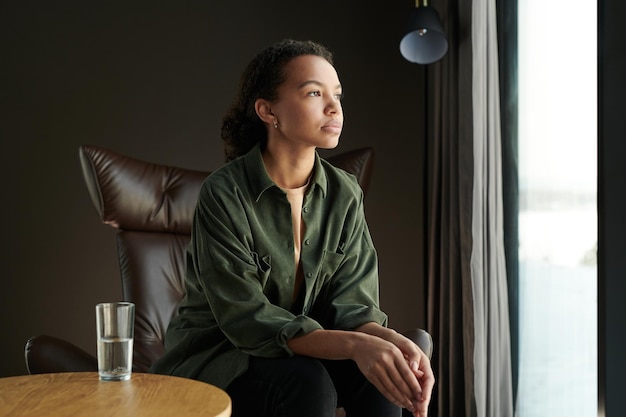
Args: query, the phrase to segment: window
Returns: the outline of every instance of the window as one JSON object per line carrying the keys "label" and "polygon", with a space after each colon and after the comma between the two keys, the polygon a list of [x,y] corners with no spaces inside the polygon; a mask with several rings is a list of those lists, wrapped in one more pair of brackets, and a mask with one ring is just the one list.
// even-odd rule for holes
{"label": "window", "polygon": [[589,417],[597,415],[597,268],[596,264],[597,230],[596,182],[597,176],[597,45],[596,4],[579,0],[563,1],[523,0],[518,4],[519,82],[519,255],[520,267],[519,288],[520,312],[519,347],[520,361],[517,412],[518,417],[552,416]]}

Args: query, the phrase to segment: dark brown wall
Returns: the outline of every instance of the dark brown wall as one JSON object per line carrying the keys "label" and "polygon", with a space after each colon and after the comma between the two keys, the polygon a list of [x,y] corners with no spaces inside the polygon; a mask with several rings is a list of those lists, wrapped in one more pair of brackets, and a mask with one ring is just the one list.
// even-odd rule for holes
{"label": "dark brown wall", "polygon": [[82,181],[77,150],[82,143],[101,145],[146,160],[197,169],[214,169],[223,162],[219,126],[222,113],[231,100],[239,74],[252,55],[271,42],[287,37],[320,40],[335,52],[337,68],[345,91],[346,124],[339,151],[370,145],[376,148],[376,167],[366,204],[367,215],[380,258],[381,300],[394,328],[425,326],[422,287],[422,205],[421,201],[422,97],[423,68],[404,61],[397,49],[413,0],[371,3],[359,1],[179,1],[157,6],[155,2],[125,2],[39,1],[3,2],[0,10],[1,156],[3,244],[1,256],[0,317],[0,376],[24,374],[23,347],[27,337],[44,333],[66,338],[91,352],[95,351],[94,304],[121,298],[113,229],[100,224]]}

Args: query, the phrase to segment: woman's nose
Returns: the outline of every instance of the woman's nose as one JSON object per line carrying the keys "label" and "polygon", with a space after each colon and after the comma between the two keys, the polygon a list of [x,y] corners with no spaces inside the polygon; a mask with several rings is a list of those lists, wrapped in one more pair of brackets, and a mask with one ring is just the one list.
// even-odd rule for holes
{"label": "woman's nose", "polygon": [[342,108],[341,106],[341,102],[337,99],[334,98],[328,101],[330,102],[327,105],[327,111],[332,114],[339,113],[340,113]]}

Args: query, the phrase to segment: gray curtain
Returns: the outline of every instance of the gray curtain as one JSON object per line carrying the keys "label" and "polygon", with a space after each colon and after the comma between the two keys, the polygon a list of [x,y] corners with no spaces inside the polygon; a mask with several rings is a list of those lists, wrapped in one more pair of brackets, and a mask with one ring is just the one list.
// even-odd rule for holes
{"label": "gray curtain", "polygon": [[501,146],[495,0],[475,0],[471,2],[444,1],[432,5],[440,12],[449,40],[449,52],[443,60],[428,68],[428,100],[432,115],[428,121],[429,164],[428,171],[428,327],[435,340],[433,366],[438,380],[431,412],[442,417],[474,416],[508,417],[513,415],[510,340],[506,276],[503,239]]}

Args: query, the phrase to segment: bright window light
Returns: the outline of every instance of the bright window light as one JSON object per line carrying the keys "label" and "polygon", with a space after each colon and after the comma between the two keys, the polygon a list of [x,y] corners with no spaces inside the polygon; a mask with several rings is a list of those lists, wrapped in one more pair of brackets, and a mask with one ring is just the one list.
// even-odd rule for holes
{"label": "bright window light", "polygon": [[519,166],[520,210],[519,214],[520,304],[520,361],[518,394],[516,417],[539,417],[550,416],[591,417],[597,415],[597,196],[597,46],[596,3],[582,0],[524,0],[518,2],[519,26]]}

